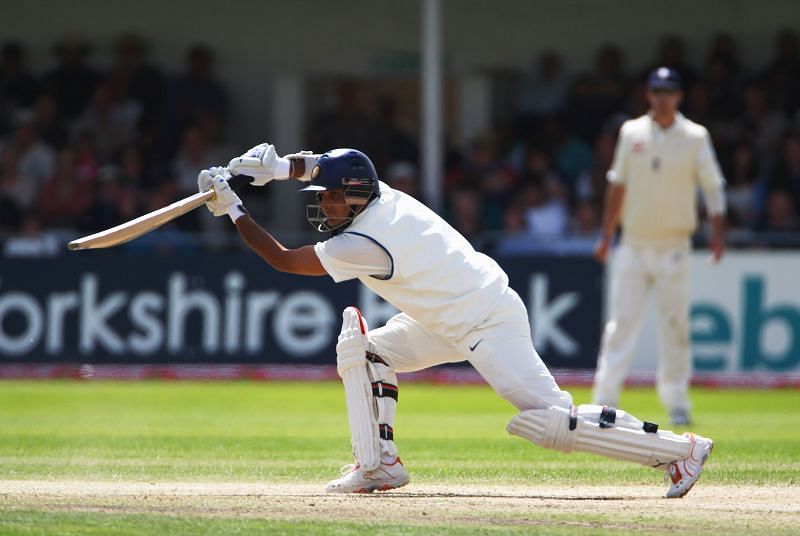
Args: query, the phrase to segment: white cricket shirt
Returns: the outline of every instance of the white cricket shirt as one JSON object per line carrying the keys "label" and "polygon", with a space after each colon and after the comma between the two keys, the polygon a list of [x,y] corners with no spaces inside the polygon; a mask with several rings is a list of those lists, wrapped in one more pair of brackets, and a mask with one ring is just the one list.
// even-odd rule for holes
{"label": "white cricket shirt", "polygon": [[367,287],[435,333],[457,341],[488,317],[508,286],[508,276],[493,259],[476,251],[465,238],[425,205],[407,195],[381,183],[381,196],[369,204],[342,233],[315,245],[315,251],[322,265],[336,282],[357,278]]}
{"label": "white cricket shirt", "polygon": [[674,123],[665,130],[648,115],[624,122],[621,129],[612,166],[606,177],[612,183],[626,186],[626,190],[622,212],[623,242],[633,245],[658,246],[684,245],[697,226],[697,185],[702,188],[709,214],[724,214],[725,207],[723,190],[724,180],[715,157],[709,134],[704,127],[678,114]]}

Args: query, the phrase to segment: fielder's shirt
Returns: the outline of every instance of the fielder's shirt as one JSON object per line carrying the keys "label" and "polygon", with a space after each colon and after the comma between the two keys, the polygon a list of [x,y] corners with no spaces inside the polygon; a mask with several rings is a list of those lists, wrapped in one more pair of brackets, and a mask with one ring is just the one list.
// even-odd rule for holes
{"label": "fielder's shirt", "polygon": [[708,131],[702,126],[678,114],[674,123],[665,130],[648,115],[624,122],[621,129],[612,166],[606,177],[612,183],[625,186],[626,190],[622,213],[623,243],[641,246],[684,246],[697,225],[697,185],[701,186],[709,214],[723,214],[725,209],[723,190],[724,180],[716,160]]}

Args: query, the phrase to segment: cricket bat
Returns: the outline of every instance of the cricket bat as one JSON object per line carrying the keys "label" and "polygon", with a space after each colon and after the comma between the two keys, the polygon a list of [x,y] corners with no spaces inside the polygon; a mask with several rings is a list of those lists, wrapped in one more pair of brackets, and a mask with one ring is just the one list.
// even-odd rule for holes
{"label": "cricket bat", "polygon": [[109,229],[94,234],[79,238],[68,243],[69,250],[97,249],[111,247],[125,243],[149,232],[174,219],[198,207],[213,198],[215,194],[214,190],[209,190],[205,192],[201,192],[177,201],[171,204]]}

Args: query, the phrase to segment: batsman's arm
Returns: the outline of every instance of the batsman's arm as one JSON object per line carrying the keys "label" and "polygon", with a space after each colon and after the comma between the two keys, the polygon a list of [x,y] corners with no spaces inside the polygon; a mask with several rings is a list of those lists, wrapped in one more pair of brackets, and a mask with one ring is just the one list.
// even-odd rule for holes
{"label": "batsman's arm", "polygon": [[275,269],[279,271],[301,275],[316,276],[323,276],[327,274],[315,252],[313,246],[309,245],[294,249],[288,249],[279,242],[275,238],[256,223],[250,216],[245,214],[236,219],[235,224],[241,237],[251,249]]}

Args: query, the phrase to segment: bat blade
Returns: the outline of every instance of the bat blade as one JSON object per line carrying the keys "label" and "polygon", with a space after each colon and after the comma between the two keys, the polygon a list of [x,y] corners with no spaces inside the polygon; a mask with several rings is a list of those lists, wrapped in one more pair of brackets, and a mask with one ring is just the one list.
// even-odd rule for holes
{"label": "bat blade", "polygon": [[125,243],[149,232],[174,219],[198,207],[213,198],[215,194],[214,190],[204,191],[177,201],[165,207],[161,208],[109,229],[94,234],[79,238],[68,243],[69,250],[97,249],[111,247]]}

